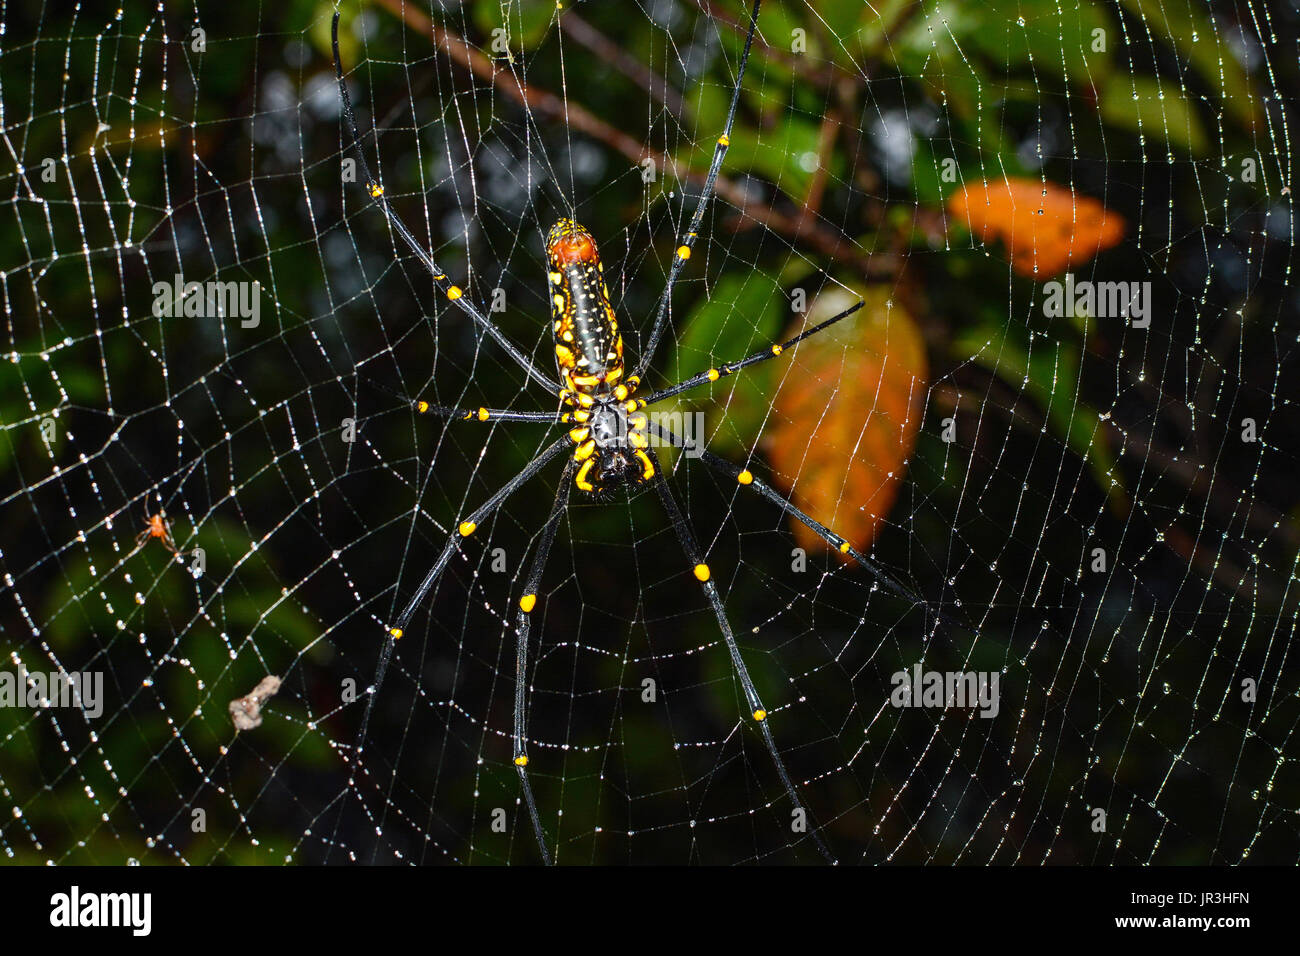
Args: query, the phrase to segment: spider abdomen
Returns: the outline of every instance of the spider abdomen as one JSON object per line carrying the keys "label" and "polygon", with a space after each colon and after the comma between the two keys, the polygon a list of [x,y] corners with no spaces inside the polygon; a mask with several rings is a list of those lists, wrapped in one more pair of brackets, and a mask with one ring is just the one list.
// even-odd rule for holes
{"label": "spider abdomen", "polygon": [[653,479],[656,470],[648,453],[647,417],[629,397],[637,384],[635,376],[624,382],[623,346],[594,239],[589,232],[573,220],[561,219],[548,231],[546,247],[557,365],[563,382],[562,399],[572,410],[565,418],[578,425],[569,434],[575,446],[573,457],[578,464],[574,480],[578,490],[598,496],[620,485],[644,483]]}
{"label": "spider abdomen", "polygon": [[603,269],[594,240],[584,228],[572,220],[562,218],[548,232],[546,247],[557,367],[566,387],[576,393],[592,394],[613,389],[623,378],[623,345],[603,275]]}

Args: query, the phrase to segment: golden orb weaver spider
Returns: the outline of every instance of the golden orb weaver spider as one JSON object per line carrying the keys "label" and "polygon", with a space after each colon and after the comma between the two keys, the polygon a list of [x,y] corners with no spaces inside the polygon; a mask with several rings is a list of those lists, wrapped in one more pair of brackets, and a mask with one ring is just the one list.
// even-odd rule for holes
{"label": "golden orb weaver spider", "polygon": [[[346,135],[359,160],[367,191],[396,233],[429,272],[438,290],[493,339],[531,379],[561,401],[559,412],[523,412],[488,408],[466,409],[416,403],[417,411],[450,419],[552,423],[571,427],[485,502],[462,519],[404,609],[389,626],[358,733],[357,753],[362,750],[373,705],[398,641],[462,542],[519,487],[561,456],[569,452],[555,500],[541,530],[540,543],[531,560],[516,614],[516,662],[513,710],[513,760],[543,862],[553,860],[529,782],[525,700],[530,626],[543,570],[572,487],[591,497],[619,487],[653,486],[720,629],[749,710],[786,793],[797,810],[803,805],[776,746],[767,712],[741,655],[709,568],[650,445],[650,437],[693,452],[708,467],[756,493],[808,527],[837,551],[854,559],[892,593],[912,601],[912,595],[843,538],[797,508],[786,497],[743,468],[717,456],[649,420],[645,407],[777,356],[863,307],[861,302],[795,336],[739,360],[716,366],[642,398],[634,397],[666,328],[671,291],[691,253],[730,141],[746,66],[756,31],[761,0],[754,0],[723,131],[718,136],[704,186],[684,235],[679,239],[645,348],[630,374],[625,371],[622,339],[605,283],[595,239],[572,219],[562,219],[549,230],[545,244],[558,382],[539,369],[448,277],[393,210],[366,160],[344,77],[338,42],[339,13],[332,18],[332,49]],[[820,854],[831,864],[837,861],[814,824],[807,831]]]}

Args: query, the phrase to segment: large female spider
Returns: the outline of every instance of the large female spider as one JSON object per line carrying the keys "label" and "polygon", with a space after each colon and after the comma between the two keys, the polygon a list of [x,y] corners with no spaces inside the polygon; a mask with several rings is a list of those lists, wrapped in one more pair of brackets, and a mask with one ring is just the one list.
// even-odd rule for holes
{"label": "large female spider", "polygon": [[[555,459],[567,455],[562,480],[529,567],[516,618],[516,662],[512,755],[541,856],[549,864],[551,856],[529,782],[525,700],[530,624],[542,573],[572,486],[592,497],[617,489],[651,485],[658,494],[692,570],[712,608],[753,719],[788,796],[797,809],[801,802],[775,744],[767,713],[741,655],[711,573],[666,478],[661,477],[650,437],[690,450],[708,466],[762,496],[873,573],[884,586],[903,597],[907,593],[843,538],[807,515],[749,471],[720,458],[650,420],[644,409],[666,398],[772,358],[856,311],[862,302],[789,339],[740,360],[712,368],[642,398],[634,397],[665,329],[671,290],[691,252],[727,149],[762,0],[754,0],[724,129],[717,139],[705,184],[685,233],[679,241],[645,349],[629,375],[625,373],[624,348],[593,235],[570,219],[561,219],[547,232],[546,250],[558,383],[538,368],[448,278],[388,204],[383,188],[368,168],[344,79],[338,44],[339,14],[333,18],[333,54],[344,119],[366,180],[367,190],[396,232],[427,269],[438,289],[504,349],[528,376],[560,400],[558,412],[523,412],[485,408],[461,410],[418,402],[417,411],[449,418],[553,423],[571,427],[477,509],[464,518],[403,610],[389,628],[359,733],[358,751],[364,741],[370,712],[398,639],[461,544],[506,498]],[[820,853],[830,862],[836,861],[814,825],[807,829]]]}

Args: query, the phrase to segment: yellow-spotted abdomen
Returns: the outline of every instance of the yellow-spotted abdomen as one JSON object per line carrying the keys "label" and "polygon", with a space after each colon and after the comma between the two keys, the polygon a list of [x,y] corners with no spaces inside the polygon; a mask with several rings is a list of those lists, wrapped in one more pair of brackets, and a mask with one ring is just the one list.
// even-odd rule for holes
{"label": "yellow-spotted abdomen", "polygon": [[589,232],[573,220],[561,219],[549,231],[546,241],[547,264],[557,366],[566,388],[578,393],[590,394],[612,390],[624,376],[623,345],[603,275],[603,270],[594,239]]}

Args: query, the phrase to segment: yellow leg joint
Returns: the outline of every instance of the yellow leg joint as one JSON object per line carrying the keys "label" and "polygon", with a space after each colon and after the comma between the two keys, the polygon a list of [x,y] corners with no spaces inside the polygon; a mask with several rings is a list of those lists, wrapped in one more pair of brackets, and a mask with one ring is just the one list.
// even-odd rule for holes
{"label": "yellow leg joint", "polygon": [[389,635],[395,639],[400,639],[403,635],[403,630],[399,628],[389,628]]}
{"label": "yellow leg joint", "polygon": [[420,414],[428,413],[427,412],[430,406],[428,402],[422,400],[417,403],[417,409]]}
{"label": "yellow leg joint", "polygon": [[718,144],[724,148],[729,146],[730,142],[728,135],[722,135],[717,140]]}
{"label": "yellow leg joint", "polygon": [[707,373],[707,376],[710,381],[717,381],[720,377],[720,373],[718,369],[714,368],[710,368]]}
{"label": "yellow leg joint", "polygon": [[588,492],[594,491],[594,487],[587,479],[587,475],[591,470],[595,463],[593,459],[589,459],[580,467],[575,479],[575,484],[581,491]]}
{"label": "yellow leg joint", "polygon": [[519,754],[514,759],[514,764],[519,767],[525,767],[528,763],[528,757],[524,754]]}
{"label": "yellow leg joint", "polygon": [[710,577],[710,570],[707,564],[701,563],[694,566],[694,574],[697,579],[702,582],[707,582]]}
{"label": "yellow leg joint", "polygon": [[762,709],[758,709],[753,712],[753,717],[755,720],[760,722],[766,719],[767,715],[766,711]]}
{"label": "yellow leg joint", "polygon": [[375,183],[370,183],[368,191],[372,198],[378,198],[383,196],[384,192],[383,187]]}
{"label": "yellow leg joint", "polygon": [[781,345],[778,344],[771,347],[771,351],[774,356],[778,356],[782,353],[783,349]]}
{"label": "yellow leg joint", "polygon": [[648,481],[654,477],[655,471],[653,464],[647,454],[644,451],[638,450],[634,452],[635,457],[643,464],[643,479]]}
{"label": "yellow leg joint", "polygon": [[691,254],[690,247],[683,245],[677,249],[677,255],[680,259],[685,260],[689,259]]}
{"label": "yellow leg joint", "polygon": [[521,597],[519,604],[522,611],[529,614],[534,608],[536,604],[536,594],[528,594]]}
{"label": "yellow leg joint", "polygon": [[839,547],[839,551],[844,554],[847,554],[850,550],[850,543],[846,539]]}
{"label": "yellow leg joint", "polygon": [[468,537],[475,531],[477,526],[474,522],[467,521],[460,523],[458,530],[463,537]]}
{"label": "yellow leg joint", "polygon": [[448,299],[453,301],[459,299],[462,295],[462,290],[458,287],[453,285],[449,287],[446,293]]}
{"label": "yellow leg joint", "polygon": [[751,472],[747,470],[743,470],[738,474],[737,479],[738,483],[742,485],[749,485],[753,483],[754,478]]}
{"label": "yellow leg joint", "polygon": [[478,420],[485,422],[489,420],[490,414],[489,410],[485,407],[479,407],[477,414]]}

